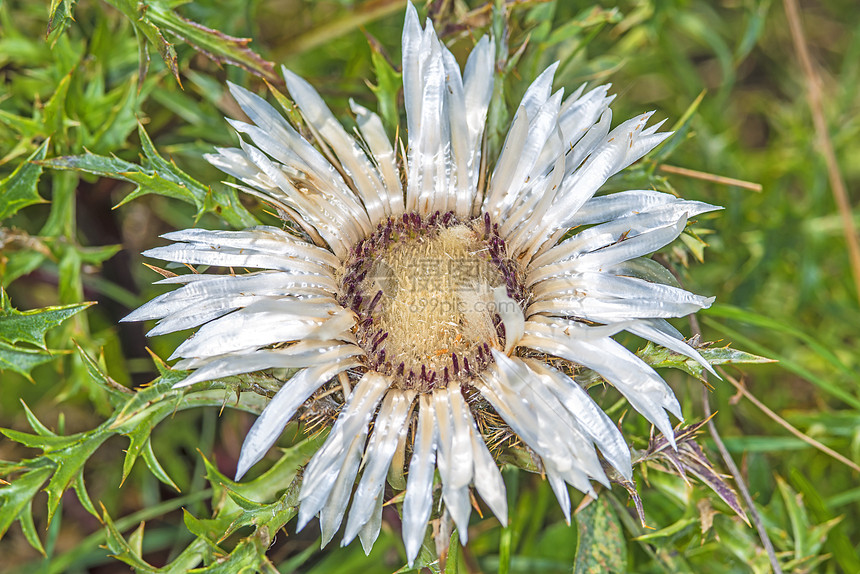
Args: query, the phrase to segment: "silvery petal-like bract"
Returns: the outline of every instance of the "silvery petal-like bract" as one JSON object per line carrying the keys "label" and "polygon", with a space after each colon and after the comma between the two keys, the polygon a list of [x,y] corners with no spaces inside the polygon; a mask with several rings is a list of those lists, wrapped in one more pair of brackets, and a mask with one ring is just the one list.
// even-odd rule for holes
{"label": "silvery petal-like bract", "polygon": [[594,495],[593,481],[608,485],[607,467],[629,480],[632,476],[630,451],[620,430],[569,373],[590,368],[615,388],[674,445],[672,419],[682,415],[673,391],[653,369],[612,338],[623,330],[711,367],[666,320],[709,307],[712,301],[677,287],[668,273],[647,256],[678,238],[691,218],[719,208],[648,189],[595,195],[607,179],[648,153],[670,134],[648,125],[650,112],[613,126],[608,86],[576,89],[567,97],[553,86],[557,63],[547,68],[529,87],[517,108],[495,165],[486,165],[485,124],[493,90],[496,44],[489,36],[478,40],[463,70],[428,22],[422,27],[415,8],[408,5],[402,39],[406,142],[392,142],[378,114],[351,101],[357,128],[345,128],[309,82],[284,69],[285,83],[305,122],[298,130],[260,96],[233,84],[228,88],[250,123],[230,120],[240,137],[238,148],[219,148],[206,159],[240,182],[236,186],[272,204],[284,220],[284,228],[258,227],[241,231],[183,230],[164,235],[171,243],[145,252],[148,257],[222,271],[174,276],[160,282],[179,286],[130,314],[125,320],[158,320],[150,335],[198,329],[173,352],[180,368],[194,371],[179,387],[259,371],[290,373],[246,437],[236,474],[238,479],[263,457],[295,414],[312,409],[320,396],[336,407],[329,436],[305,469],[299,499],[299,529],[319,515],[324,545],[344,526],[344,545],[357,536],[367,552],[380,532],[388,473],[406,477],[402,509],[402,531],[409,565],[418,556],[437,495],[466,543],[474,490],[503,525],[507,520],[505,485],[494,456],[501,447],[488,430],[502,428],[535,455],[569,520],[569,485]]}

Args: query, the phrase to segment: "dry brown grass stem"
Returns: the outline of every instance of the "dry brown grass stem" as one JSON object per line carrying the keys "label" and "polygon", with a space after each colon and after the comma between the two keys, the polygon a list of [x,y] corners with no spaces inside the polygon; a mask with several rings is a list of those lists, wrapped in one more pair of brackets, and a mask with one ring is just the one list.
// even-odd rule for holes
{"label": "dry brown grass stem", "polygon": [[711,182],[722,185],[733,186],[757,192],[761,192],[763,188],[761,184],[718,175],[676,166],[661,164],[658,169],[662,172]]}
{"label": "dry brown grass stem", "polygon": [[717,367],[717,369],[723,377],[727,380],[746,398],[776,423],[783,427],[795,436],[816,449],[828,455],[849,467],[860,474],[860,466],[851,460],[816,440],[803,433],[768,407],[758,399],[740,382],[728,374],[724,369]]}
{"label": "dry brown grass stem", "polygon": [[810,55],[801,22],[798,0],[783,0],[784,7],[794,45],[804,74],[808,101],[820,150],[825,159],[830,183],[843,225],[843,231],[848,249],[857,297],[860,302],[860,244],[852,215],[852,210],[846,187],[837,162],[823,108],[823,96],[820,77]]}

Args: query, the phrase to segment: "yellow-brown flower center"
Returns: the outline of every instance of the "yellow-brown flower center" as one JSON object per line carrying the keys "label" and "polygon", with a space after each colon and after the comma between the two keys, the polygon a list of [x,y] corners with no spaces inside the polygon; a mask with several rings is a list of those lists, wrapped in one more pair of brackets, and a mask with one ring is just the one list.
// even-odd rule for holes
{"label": "yellow-brown flower center", "polygon": [[356,246],[345,268],[342,280],[342,303],[355,311],[359,317],[356,335],[368,358],[368,367],[393,376],[398,387],[427,391],[457,379],[467,380],[491,362],[490,347],[503,348],[504,329],[495,310],[494,288],[502,287],[518,301],[522,301],[515,264],[505,256],[504,244],[487,217],[461,223],[450,213],[443,216],[436,215],[424,220],[414,213],[386,221],[368,238]]}

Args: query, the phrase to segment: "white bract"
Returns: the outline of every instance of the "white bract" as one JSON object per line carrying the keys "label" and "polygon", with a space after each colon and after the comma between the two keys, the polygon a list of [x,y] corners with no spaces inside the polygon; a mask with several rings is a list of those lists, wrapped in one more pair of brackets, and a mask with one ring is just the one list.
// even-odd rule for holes
{"label": "white bract", "polygon": [[[236,479],[263,457],[290,421],[320,390],[341,388],[343,401],[329,437],[306,467],[300,494],[299,529],[318,515],[325,545],[345,522],[343,545],[358,536],[368,552],[380,530],[386,478],[392,464],[400,464],[407,477],[402,529],[409,564],[417,558],[433,508],[434,484],[439,485],[442,504],[466,543],[473,488],[503,525],[507,519],[505,484],[482,432],[488,420],[501,420],[536,456],[569,519],[568,485],[593,495],[592,481],[608,484],[602,460],[628,480],[632,475],[630,449],[616,426],[569,373],[583,366],[600,374],[672,442],[670,415],[682,417],[673,391],[653,369],[611,337],[625,330],[710,366],[666,320],[708,307],[712,301],[668,284],[667,272],[646,256],[677,238],[690,218],[718,208],[651,190],[635,190],[594,197],[605,181],[668,138],[642,114],[611,129],[608,86],[577,90],[565,100],[562,89],[552,93],[555,64],[532,83],[518,107],[495,167],[488,169],[482,156],[486,115],[493,90],[495,45],[488,36],[479,40],[462,71],[429,22],[422,28],[410,4],[403,32],[403,78],[407,123],[406,156],[399,159],[378,115],[354,103],[358,137],[347,132],[309,83],[284,69],[287,86],[317,144],[313,145],[260,97],[232,83],[229,90],[252,123],[229,121],[243,137],[239,148],[221,149],[206,159],[241,182],[235,185],[277,207],[287,230],[261,226],[243,231],[182,230],[163,236],[174,243],[144,253],[166,261],[230,269],[229,274],[187,274],[160,281],[182,286],[145,304],[125,320],[159,320],[151,335],[198,328],[173,354],[179,368],[194,371],[180,386],[275,368],[293,371],[245,437]],[[549,356],[566,367],[567,374],[538,359]]]}

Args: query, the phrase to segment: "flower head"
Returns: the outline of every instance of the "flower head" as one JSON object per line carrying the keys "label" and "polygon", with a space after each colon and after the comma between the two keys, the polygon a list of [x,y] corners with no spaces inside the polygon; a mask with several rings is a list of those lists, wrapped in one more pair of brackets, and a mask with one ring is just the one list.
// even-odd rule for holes
{"label": "flower head", "polygon": [[442,502],[466,542],[472,486],[503,525],[507,517],[505,485],[487,442],[494,433],[516,438],[531,449],[569,519],[568,485],[593,494],[592,481],[608,484],[604,463],[629,480],[632,472],[630,452],[622,433],[572,376],[582,366],[595,371],[625,396],[630,404],[672,441],[671,415],[682,417],[673,391],[654,370],[611,337],[626,330],[710,366],[665,319],[683,316],[709,306],[712,301],[667,284],[667,272],[646,256],[677,238],[691,217],[717,208],[654,191],[638,190],[594,196],[607,179],[647,153],[670,135],[646,126],[651,114],[640,115],[611,129],[608,87],[551,92],[556,64],[545,70],[528,88],[510,126],[500,157],[491,171],[482,152],[494,76],[494,41],[484,36],[473,49],[463,72],[428,22],[422,30],[415,8],[408,6],[403,34],[403,85],[408,127],[406,156],[399,158],[377,115],[353,102],[359,137],[350,136],[309,83],[284,69],[287,86],[317,144],[308,141],[263,99],[232,83],[229,89],[252,123],[229,120],[243,138],[239,148],[221,149],[206,159],[242,183],[237,186],[277,207],[286,228],[258,227],[242,231],[183,230],[164,235],[174,243],[144,253],[166,261],[259,271],[233,274],[186,274],[161,281],[182,286],[145,304],[126,320],[160,319],[151,335],[199,327],[174,353],[178,368],[195,370],[180,386],[278,367],[291,373],[247,434],[240,457],[237,478],[263,457],[298,411],[322,391],[340,389],[336,420],[327,439],[306,468],[300,494],[299,529],[318,514],[325,545],[345,521],[344,545],[358,535],[368,551],[379,533],[386,476],[393,464],[408,477],[403,505],[403,535],[410,564],[417,556],[432,509],[435,470],[439,470]]}

